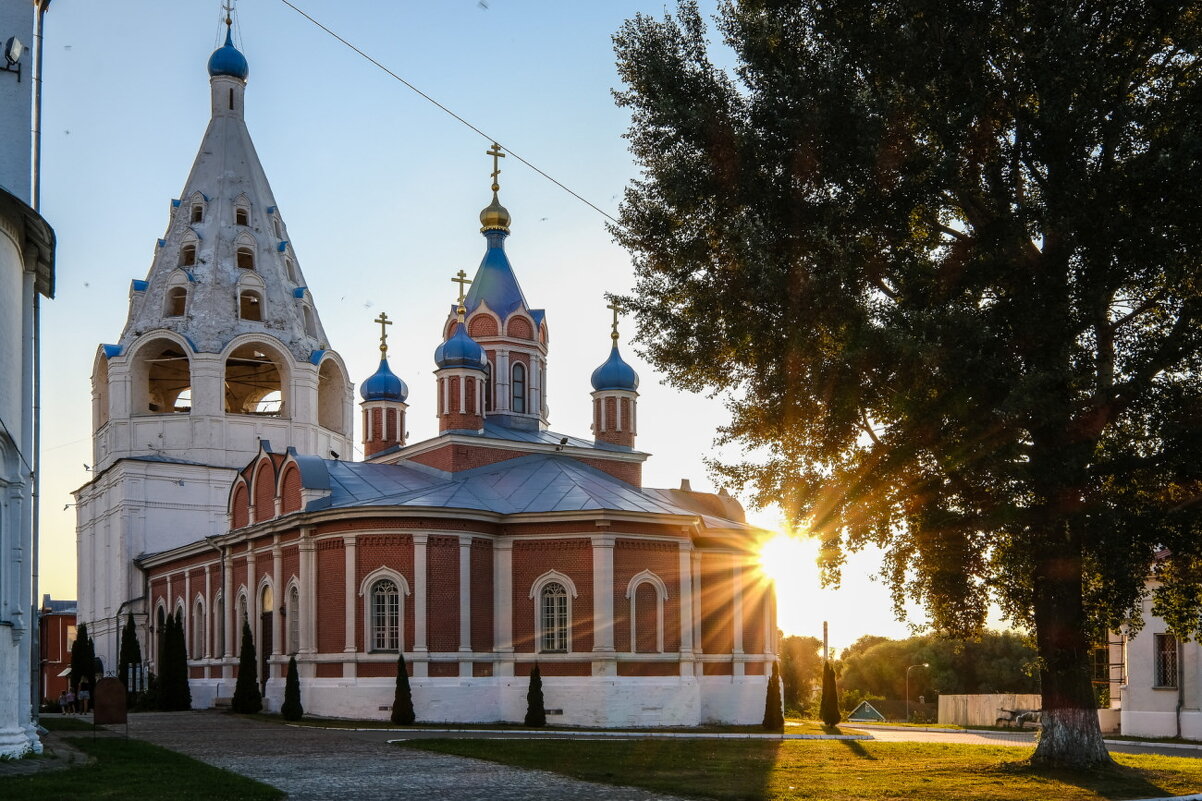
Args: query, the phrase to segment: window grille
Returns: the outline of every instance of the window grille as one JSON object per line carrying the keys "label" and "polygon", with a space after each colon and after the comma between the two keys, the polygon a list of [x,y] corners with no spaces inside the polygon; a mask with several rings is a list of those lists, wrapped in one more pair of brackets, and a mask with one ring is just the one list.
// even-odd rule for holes
{"label": "window grille", "polygon": [[552,582],[544,586],[541,592],[541,652],[567,652],[568,648],[569,616],[567,591],[562,583]]}
{"label": "window grille", "polygon": [[372,605],[372,651],[396,651],[400,650],[399,625],[399,606],[400,600],[398,586],[390,579],[382,579],[374,584],[371,591]]}
{"label": "window grille", "polygon": [[1155,687],[1174,688],[1178,686],[1178,660],[1177,643],[1175,635],[1169,634],[1155,634],[1154,638],[1155,642]]}

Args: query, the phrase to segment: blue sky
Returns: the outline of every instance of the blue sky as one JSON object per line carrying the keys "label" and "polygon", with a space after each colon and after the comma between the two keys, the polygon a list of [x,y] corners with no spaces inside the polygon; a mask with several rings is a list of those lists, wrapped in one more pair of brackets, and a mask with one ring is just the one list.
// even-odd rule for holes
{"label": "blue sky", "polygon": [[[485,248],[476,215],[490,201],[488,142],[326,34],[279,0],[243,0],[237,4],[235,40],[251,64],[245,116],[331,344],[345,359],[357,384],[376,369],[378,328],[371,321],[383,310],[397,323],[390,328],[391,366],[410,386],[409,427],[414,441],[434,434],[432,354],[455,288],[449,279],[459,268],[473,274]],[[97,344],[116,341],[125,323],[130,278],[145,278],[157,239],[165,230],[169,203],[182,189],[209,116],[207,58],[225,35],[217,0],[56,0],[46,17],[42,212],[58,232],[58,296],[44,311],[44,436],[42,590],[60,598],[75,597],[74,510],[69,493],[89,478],[82,464],[90,463],[90,371]],[[663,3],[624,0],[584,3],[543,0],[374,0],[294,0],[299,7],[529,161],[614,216],[625,184],[638,173],[622,138],[629,120],[610,93],[618,85],[610,36],[635,12],[663,15]],[[530,304],[546,308],[551,332],[548,397],[553,430],[587,436],[590,419],[589,374],[608,354],[609,315],[603,293],[628,291],[633,282],[630,259],[610,238],[601,215],[510,157],[502,161],[501,198],[514,217],[507,250]],[[689,477],[695,490],[716,489],[701,463],[725,414],[720,400],[681,393],[662,385],[656,373],[627,346],[622,350],[641,376],[639,448],[653,453],[643,473],[649,486],[670,487]],[[864,632],[904,637],[906,629],[892,620],[882,589],[862,578],[875,564],[871,558],[852,560],[842,593],[811,593],[812,571],[799,563],[794,581],[807,586],[805,607],[781,612],[787,632],[820,634],[823,612],[832,618],[832,644],[845,645]],[[634,329],[625,321],[623,343]]]}

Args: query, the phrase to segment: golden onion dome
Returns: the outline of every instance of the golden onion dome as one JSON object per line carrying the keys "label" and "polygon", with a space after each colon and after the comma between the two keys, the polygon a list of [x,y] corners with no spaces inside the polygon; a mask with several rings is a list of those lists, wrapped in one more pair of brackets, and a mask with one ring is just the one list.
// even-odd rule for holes
{"label": "golden onion dome", "polygon": [[511,220],[510,215],[506,208],[499,203],[497,191],[494,187],[492,202],[480,213],[481,231],[499,230],[508,233]]}

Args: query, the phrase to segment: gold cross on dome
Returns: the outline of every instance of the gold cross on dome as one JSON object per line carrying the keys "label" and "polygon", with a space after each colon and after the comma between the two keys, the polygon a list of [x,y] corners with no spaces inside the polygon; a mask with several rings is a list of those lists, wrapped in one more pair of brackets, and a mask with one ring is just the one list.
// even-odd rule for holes
{"label": "gold cross on dome", "polygon": [[382,312],[373,322],[379,323],[381,327],[380,348],[381,353],[386,355],[387,351],[387,330],[386,326],[394,324],[387,317],[386,313]]}
{"label": "gold cross on dome", "polygon": [[493,181],[491,189],[495,192],[499,190],[498,178],[501,171],[499,168],[499,158],[505,157],[498,143],[494,142],[491,148],[485,152],[493,157],[493,171],[491,175]]}
{"label": "gold cross on dome", "polygon": [[228,26],[232,24],[233,0],[226,0],[224,4],[224,9],[226,13],[225,21]]}
{"label": "gold cross on dome", "polygon": [[605,307],[613,311],[613,316],[611,338],[614,342],[616,344],[619,338],[618,331],[618,324],[620,307],[615,300]]}
{"label": "gold cross on dome", "polygon": [[459,289],[458,304],[463,305],[466,293],[465,286],[472,283],[472,281],[466,277],[466,273],[461,269],[452,280],[452,282],[459,284]]}

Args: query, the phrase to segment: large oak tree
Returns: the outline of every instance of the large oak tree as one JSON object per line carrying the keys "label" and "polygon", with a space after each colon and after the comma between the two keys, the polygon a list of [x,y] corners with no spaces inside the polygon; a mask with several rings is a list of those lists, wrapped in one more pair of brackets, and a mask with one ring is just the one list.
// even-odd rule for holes
{"label": "large oak tree", "polygon": [[1109,761],[1098,727],[1088,659],[1091,641],[1135,620],[1151,572],[1160,571],[1156,608],[1182,636],[1197,632],[1202,616],[1202,541],[1197,504],[1202,467],[1202,272],[1202,89],[1198,64],[1202,10],[1197,2],[934,0],[749,0],[722,4],[717,22],[732,69],[715,66],[705,21],[690,1],[669,18],[635,17],[614,37],[623,89],[616,97],[633,114],[629,141],[643,173],[627,190],[615,235],[634,256],[638,282],[625,303],[637,313],[642,351],[679,387],[725,393],[731,414],[719,440],[742,447],[746,461],[715,466],[762,503],[775,502],[822,538],[832,578],[846,550],[878,544],[897,600],[917,598],[940,630],[961,635],[980,630],[990,599],[1036,635],[1045,716],[1036,763],[1085,766]]}

